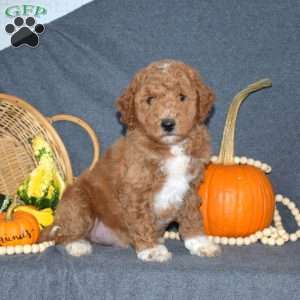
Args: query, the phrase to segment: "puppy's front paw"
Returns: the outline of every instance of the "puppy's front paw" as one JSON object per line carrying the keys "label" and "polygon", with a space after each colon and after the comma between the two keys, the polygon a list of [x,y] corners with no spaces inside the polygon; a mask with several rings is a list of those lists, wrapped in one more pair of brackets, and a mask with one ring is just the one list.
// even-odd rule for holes
{"label": "puppy's front paw", "polygon": [[184,243],[186,248],[189,250],[192,255],[205,256],[211,257],[218,256],[221,252],[221,248],[216,244],[211,241],[205,236],[197,236],[199,237],[189,238],[191,239],[186,239]]}
{"label": "puppy's front paw", "polygon": [[156,247],[150,248],[137,252],[137,257],[142,260],[145,261],[149,261],[164,262],[169,260],[170,258],[171,260],[172,255],[164,245],[157,245]]}
{"label": "puppy's front paw", "polygon": [[80,256],[87,255],[92,253],[92,247],[90,243],[86,240],[81,239],[81,240],[74,241],[67,244],[65,247],[66,250],[70,255],[78,257]]}

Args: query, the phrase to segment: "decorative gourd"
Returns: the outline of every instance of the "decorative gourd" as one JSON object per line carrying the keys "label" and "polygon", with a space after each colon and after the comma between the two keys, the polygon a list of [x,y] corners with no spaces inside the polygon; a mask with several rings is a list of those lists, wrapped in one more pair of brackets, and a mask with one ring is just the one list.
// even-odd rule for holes
{"label": "decorative gourd", "polygon": [[25,204],[32,205],[40,209],[47,208],[55,208],[65,188],[65,184],[60,175],[56,167],[52,150],[46,141],[42,137],[36,136],[32,141],[32,145],[34,152],[36,158],[38,162],[38,166],[33,170],[29,176],[21,185],[18,189],[17,194]]}
{"label": "decorative gourd", "polygon": [[271,86],[271,80],[267,79],[263,79],[250,85],[235,96],[230,106],[226,121],[219,155],[217,161],[209,165],[205,171],[203,183],[199,186],[199,194],[202,200],[200,208],[203,216],[205,232],[210,235],[232,237],[238,237],[247,236],[259,230],[266,228],[271,224],[274,212],[275,202],[273,188],[268,178],[261,169],[250,165],[237,165],[234,161],[234,140],[235,126],[237,115],[241,102],[251,93],[263,88]]}
{"label": "decorative gourd", "polygon": [[16,207],[16,196],[8,209],[6,213],[0,213],[0,246],[11,246],[18,245],[33,244],[38,240],[40,232],[39,225],[37,221],[34,216],[29,213],[21,211],[14,212],[14,208]]}

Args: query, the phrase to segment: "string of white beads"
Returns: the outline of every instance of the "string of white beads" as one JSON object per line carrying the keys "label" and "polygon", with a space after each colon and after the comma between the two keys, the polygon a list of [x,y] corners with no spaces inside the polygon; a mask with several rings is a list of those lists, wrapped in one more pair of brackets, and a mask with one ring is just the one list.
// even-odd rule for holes
{"label": "string of white beads", "polygon": [[[273,222],[274,226],[270,226],[261,231],[258,231],[246,237],[230,237],[208,236],[209,240],[210,240],[218,244],[235,246],[249,245],[259,241],[263,244],[273,246],[281,246],[290,241],[294,242],[300,239],[300,212],[295,203],[288,198],[280,194],[276,194],[275,199],[275,203],[281,203],[289,209],[291,213],[294,217],[297,224],[298,228],[294,233],[288,233],[285,229],[282,223],[282,219],[276,206],[274,211]],[[245,164],[252,165],[256,167],[260,168],[266,173],[270,173],[272,169],[269,165],[260,161],[251,158],[241,157],[235,156],[234,160],[236,164]],[[164,237],[167,238],[180,240],[179,232],[170,232],[166,231]],[[218,156],[211,156],[211,162],[218,163]]]}
{"label": "string of white beads", "polygon": [[[255,160],[251,158],[248,158],[244,156],[240,157],[236,156],[234,157],[234,161],[236,164],[247,165],[255,166],[255,167],[259,168],[266,173],[270,173],[272,169],[271,166],[258,160]],[[210,161],[217,164],[218,162],[218,156],[214,156],[216,155],[212,156],[211,157]]]}
{"label": "string of white beads", "polygon": [[1,246],[0,249],[0,255],[5,255],[24,254],[29,254],[34,253],[32,254],[40,253],[44,252],[47,248],[54,245],[56,243],[53,241],[52,241],[41,242],[43,243],[34,244],[30,245],[30,244],[23,245],[9,246]]}

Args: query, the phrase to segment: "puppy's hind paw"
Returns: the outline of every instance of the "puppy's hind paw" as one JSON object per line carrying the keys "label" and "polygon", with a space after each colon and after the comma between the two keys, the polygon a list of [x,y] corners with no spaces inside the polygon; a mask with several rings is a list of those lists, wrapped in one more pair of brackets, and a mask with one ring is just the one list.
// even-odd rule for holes
{"label": "puppy's hind paw", "polygon": [[197,236],[199,237],[189,238],[191,239],[186,239],[184,243],[186,248],[189,250],[192,255],[204,256],[211,257],[217,256],[221,254],[221,248],[216,244],[211,241],[205,236]]}
{"label": "puppy's hind paw", "polygon": [[150,248],[137,252],[137,257],[142,260],[144,261],[148,261],[163,262],[167,261],[171,259],[172,255],[164,245],[157,245],[156,247]]}
{"label": "puppy's hind paw", "polygon": [[65,246],[66,251],[71,255],[73,256],[80,257],[78,256],[88,255],[92,253],[92,247],[90,243],[86,240],[81,239],[81,240],[74,241],[69,243]]}

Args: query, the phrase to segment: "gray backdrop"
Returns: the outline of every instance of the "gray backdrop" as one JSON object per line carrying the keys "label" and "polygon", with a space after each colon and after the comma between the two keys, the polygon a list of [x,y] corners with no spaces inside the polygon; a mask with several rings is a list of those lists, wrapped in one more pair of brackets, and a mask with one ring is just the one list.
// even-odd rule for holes
{"label": "gray backdrop", "polygon": [[[299,148],[300,144],[299,27],[299,1],[224,1],[104,1],[93,2],[47,25],[37,49],[22,47],[18,49],[9,48],[0,52],[0,91],[17,95],[31,102],[45,115],[68,113],[82,117],[90,123],[101,138],[103,150],[121,134],[122,127],[118,120],[114,106],[115,100],[138,69],[155,60],[165,58],[180,59],[196,67],[201,73],[204,79],[217,93],[217,101],[209,125],[213,138],[214,152],[218,151],[226,113],[230,102],[236,92],[260,78],[268,77],[273,80],[273,87],[254,94],[242,105],[237,124],[236,139],[236,153],[267,162],[274,168],[271,177],[276,192],[286,195],[300,203]],[[171,242],[170,246],[175,254],[173,261],[166,266],[153,264],[147,265],[137,262],[132,250],[127,251],[97,246],[92,257],[78,260],[64,256],[62,249],[51,249],[45,255],[13,258],[0,258],[1,267],[0,284],[5,284],[7,293],[5,299],[18,295],[18,291],[12,288],[13,282],[21,276],[27,279],[18,283],[20,288],[30,284],[39,285],[33,290],[27,288],[31,299],[45,299],[57,297],[67,299],[82,299],[84,295],[92,299],[113,299],[118,296],[124,299],[157,299],[164,297],[171,299],[198,298],[222,299],[283,298],[297,299],[296,292],[299,288],[300,270],[299,242],[280,248],[270,248],[260,245],[243,248],[226,248],[222,257],[210,260],[189,256],[180,242]],[[61,124],[56,126],[68,147],[76,175],[88,166],[91,156],[90,142],[84,132],[73,125]],[[289,228],[296,228],[291,221]],[[69,292],[70,285],[75,289]]]}

